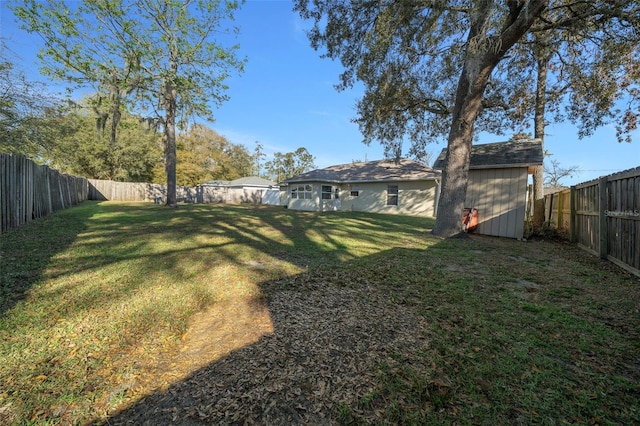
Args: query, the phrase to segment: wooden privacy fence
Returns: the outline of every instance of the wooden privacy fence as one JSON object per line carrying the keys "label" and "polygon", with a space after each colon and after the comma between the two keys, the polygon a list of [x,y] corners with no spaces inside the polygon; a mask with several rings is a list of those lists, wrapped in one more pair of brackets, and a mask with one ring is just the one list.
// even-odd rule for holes
{"label": "wooden privacy fence", "polygon": [[88,196],[88,184],[85,178],[63,174],[46,166],[37,164],[23,156],[0,153],[0,232],[20,226],[32,220],[46,216],[54,211],[68,208],[86,200]]}
{"label": "wooden privacy fence", "polygon": [[544,213],[545,221],[557,229],[569,232],[571,220],[571,190],[567,188],[551,194],[545,195],[545,209]]}
{"label": "wooden privacy fence", "polygon": [[567,230],[571,240],[588,251],[613,262],[635,274],[640,276],[640,167],[638,167],[580,184],[558,193],[545,196],[546,207],[551,211],[550,216],[545,215],[547,220],[559,228]]}
{"label": "wooden privacy fence", "polygon": [[[159,196],[164,202],[166,198],[166,185],[146,183],[136,183],[89,179],[89,199],[94,200],[155,202]],[[177,202],[196,203],[225,203],[234,204],[247,203],[258,204],[262,203],[263,193],[266,190],[203,186],[189,187],[177,186]]]}
{"label": "wooden privacy fence", "polygon": [[[103,201],[128,201],[155,202],[158,197],[166,201],[167,185],[147,183],[127,182],[121,182],[106,180],[89,179],[89,199]],[[195,202],[196,196],[195,188],[181,186],[177,186],[176,191],[176,197],[179,202]]]}

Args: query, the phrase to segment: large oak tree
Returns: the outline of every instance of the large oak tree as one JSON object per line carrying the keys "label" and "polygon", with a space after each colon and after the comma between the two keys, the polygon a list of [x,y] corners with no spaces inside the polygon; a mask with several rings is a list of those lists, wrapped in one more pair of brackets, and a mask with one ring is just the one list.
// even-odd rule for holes
{"label": "large oak tree", "polygon": [[432,138],[447,134],[447,152],[434,234],[449,237],[461,232],[460,218],[466,192],[471,147],[476,120],[484,109],[489,113],[482,115],[484,127],[499,126],[491,120],[493,107],[505,108],[503,99],[494,99],[489,83],[493,71],[509,50],[529,29],[547,6],[548,0],[494,2],[486,0],[470,1],[363,1],[347,3],[338,0],[298,1],[295,7],[302,17],[313,20],[314,25],[309,34],[313,47],[326,47],[326,56],[340,59],[345,68],[340,88],[351,87],[357,79],[365,84],[365,94],[358,104],[358,122],[367,143],[376,139],[386,145],[388,152],[397,154],[404,137],[408,134],[416,146],[424,145]]}
{"label": "large oak tree", "polygon": [[[461,232],[460,215],[466,191],[471,143],[476,129],[502,134],[536,108],[536,59],[545,71],[554,63],[558,72],[552,82],[558,86],[551,96],[542,88],[539,105],[548,105],[555,100],[568,99],[575,102],[563,114],[582,123],[581,131],[587,131],[602,124],[609,113],[612,99],[601,84],[593,91],[593,80],[575,92],[565,89],[586,75],[575,72],[585,67],[574,67],[575,76],[568,79],[566,63],[548,61],[551,54],[540,49],[545,45],[562,48],[566,58],[579,52],[606,61],[611,54],[592,55],[597,46],[591,43],[616,27],[608,24],[630,5],[620,1],[600,1],[590,2],[566,0],[459,1],[362,1],[345,3],[337,0],[298,0],[295,7],[302,17],[314,21],[309,36],[313,47],[326,49],[324,55],[341,61],[345,69],[338,89],[350,88],[357,81],[364,83],[365,91],[357,106],[358,121],[366,144],[378,139],[385,147],[388,155],[399,155],[403,141],[408,137],[411,141],[411,151],[423,151],[426,144],[443,137],[447,140],[447,157],[443,174],[442,191],[434,234],[451,237]],[[531,46],[536,39],[536,57],[521,54],[525,44]],[[633,128],[634,115],[623,114],[622,124]],[[622,55],[616,62],[629,61],[629,57]]]}

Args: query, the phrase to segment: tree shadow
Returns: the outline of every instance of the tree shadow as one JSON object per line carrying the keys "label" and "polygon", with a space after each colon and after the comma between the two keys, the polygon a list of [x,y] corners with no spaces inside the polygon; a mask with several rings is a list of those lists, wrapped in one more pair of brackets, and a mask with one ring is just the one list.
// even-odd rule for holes
{"label": "tree shadow", "polygon": [[76,240],[78,235],[86,229],[86,222],[95,212],[88,203],[83,203],[70,209],[58,211],[44,218],[32,221],[22,227],[11,229],[0,235],[0,318],[17,303],[25,298],[26,294],[34,284],[42,280],[44,276],[44,272],[52,257],[68,249]]}
{"label": "tree shadow", "polygon": [[[37,306],[48,308],[34,312],[32,320],[40,327],[53,327],[66,319],[85,318],[89,321],[108,318],[108,312],[126,305],[130,295],[149,291],[149,282],[140,277],[159,277],[158,270],[164,275],[162,283],[185,282],[185,277],[204,274],[213,278],[217,265],[237,265],[237,271],[248,272],[259,286],[258,296],[237,301],[208,301],[218,319],[208,324],[226,333],[218,333],[219,340],[190,348],[215,352],[224,360],[240,346],[249,348],[272,336],[278,337],[273,344],[289,347],[298,343],[290,342],[278,332],[288,321],[294,299],[305,305],[301,284],[316,286],[325,293],[323,276],[334,277],[346,265],[349,276],[353,264],[370,252],[377,252],[388,243],[382,230],[395,231],[400,235],[426,231],[409,220],[404,226],[401,218],[357,213],[333,213],[293,212],[279,207],[217,206],[187,205],[174,210],[152,204],[100,203],[98,208],[90,202],[40,222],[34,222],[11,238],[9,248],[22,244],[22,250],[3,250],[3,260],[14,268],[8,276],[16,276],[23,271],[29,272],[28,283],[19,294],[22,298],[34,284],[57,280],[61,285],[41,288],[37,295]],[[90,343],[81,339],[73,342],[77,347],[87,342],[87,347],[75,351],[59,348],[59,353],[47,354],[43,346],[43,357],[32,361],[47,372],[52,359],[69,358],[71,367],[83,371],[104,354],[91,352]],[[109,355],[118,356],[119,351],[145,350],[145,341],[136,341],[137,335],[128,332],[129,324],[122,324],[122,340],[129,346],[116,348]],[[137,383],[113,383],[100,398],[110,401],[132,390]],[[188,369],[175,368],[169,364],[189,361],[183,353],[176,358],[161,360],[160,364],[181,378],[194,371],[196,363]],[[296,316],[298,323],[303,312],[315,309],[315,314],[305,324],[311,325],[326,316],[320,307],[330,299],[326,294]],[[136,270],[117,275],[119,281],[100,282],[113,279],[102,270],[123,268],[125,264]],[[365,249],[355,253],[346,242],[346,238],[357,238]],[[150,240],[156,238],[167,242],[160,252],[149,250]],[[277,287],[291,285],[294,292],[282,300]],[[336,310],[350,295],[346,288],[338,299],[331,302]],[[278,269],[286,263],[306,272],[291,276],[290,270]],[[68,415],[68,411],[53,408],[44,416]],[[334,342],[324,332],[313,337],[318,342]],[[185,265],[185,259],[199,257],[206,260]],[[239,346],[225,346],[226,339],[244,343]],[[33,260],[31,254],[44,247],[48,249]],[[356,221],[361,234],[355,237],[353,226]],[[271,315],[272,308],[281,312],[274,321]],[[206,339],[209,335],[202,328],[199,338]],[[346,325],[351,314],[341,314]],[[356,331],[370,321],[366,320],[351,331]],[[64,394],[65,390],[56,389],[49,393]],[[154,318],[154,312],[141,312]],[[288,358],[281,354],[277,362]],[[6,309],[15,306],[16,298]],[[251,247],[249,253],[240,247]],[[335,320],[337,314],[325,319]],[[153,377],[149,382],[158,383]]]}
{"label": "tree shadow", "polygon": [[[293,276],[259,284],[266,299],[254,306],[255,313],[266,308],[273,328],[259,336],[255,335],[255,341],[233,350],[167,387],[156,391],[123,410],[98,423],[113,425],[126,424],[336,424],[340,422],[338,405],[373,390],[367,388],[376,379],[380,364],[393,362],[398,353],[416,353],[429,347],[429,327],[422,315],[393,299],[407,278],[399,275],[380,286],[370,286],[371,275],[360,271],[378,264],[378,273],[390,273],[395,260],[410,258],[428,262],[425,250],[396,248],[342,263],[329,270],[317,269]],[[230,320],[246,326],[245,318],[237,317]]]}

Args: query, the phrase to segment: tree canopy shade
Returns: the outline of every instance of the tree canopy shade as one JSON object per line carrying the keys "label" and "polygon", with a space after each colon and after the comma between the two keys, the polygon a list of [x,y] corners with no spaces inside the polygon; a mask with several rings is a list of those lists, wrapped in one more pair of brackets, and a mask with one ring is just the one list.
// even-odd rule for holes
{"label": "tree canopy shade", "polygon": [[237,45],[226,47],[216,41],[213,37],[237,33],[237,28],[225,28],[233,19],[233,14],[240,6],[241,1],[169,0],[83,0],[79,2],[69,2],[29,0],[15,3],[13,9],[28,31],[38,33],[46,44],[41,56],[45,62],[44,70],[49,74],[82,85],[90,83],[95,85],[114,102],[126,97],[133,101],[162,127],[164,134],[164,151],[168,189],[167,205],[176,205],[176,125],[195,115],[212,119],[212,106],[218,106],[226,99],[224,82],[232,70],[243,70],[244,61],[236,57]]}

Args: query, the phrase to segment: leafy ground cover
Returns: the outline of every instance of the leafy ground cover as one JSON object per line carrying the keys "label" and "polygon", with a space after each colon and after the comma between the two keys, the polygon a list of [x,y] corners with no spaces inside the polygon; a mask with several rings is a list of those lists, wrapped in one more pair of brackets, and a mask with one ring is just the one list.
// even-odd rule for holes
{"label": "leafy ground cover", "polygon": [[357,213],[308,213],[268,207],[185,205],[174,211],[157,205],[89,202],[0,236],[0,424],[235,424],[640,424],[640,279],[565,243],[541,241],[522,242],[477,236],[442,241],[428,234],[432,222],[426,219]]}

